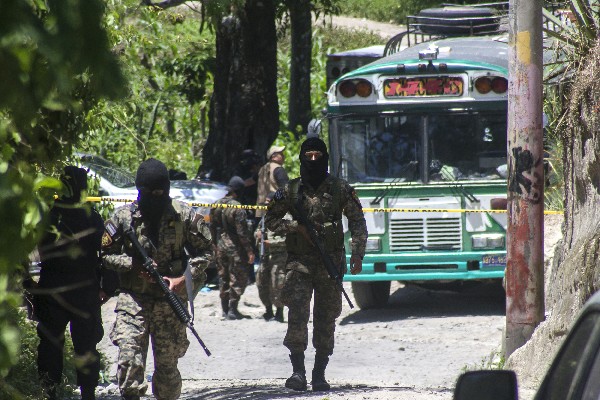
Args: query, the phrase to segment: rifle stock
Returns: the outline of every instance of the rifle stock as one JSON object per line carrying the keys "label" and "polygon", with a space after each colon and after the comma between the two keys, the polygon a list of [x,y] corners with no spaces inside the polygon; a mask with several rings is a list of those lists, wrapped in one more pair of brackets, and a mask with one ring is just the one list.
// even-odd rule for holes
{"label": "rifle stock", "polygon": [[324,249],[323,242],[318,237],[314,226],[307,217],[301,206],[302,191],[301,190],[301,185],[298,194],[298,201],[295,206],[299,218],[299,222],[306,227],[311,240],[318,250],[330,277],[335,280],[336,284],[339,288],[347,301],[351,309],[355,307],[343,287],[342,281],[342,277],[331,259]]}
{"label": "rifle stock", "polygon": [[133,229],[129,229],[124,232],[126,237],[128,238],[138,253],[143,259],[143,267],[152,277],[158,284],[165,295],[167,301],[180,321],[187,326],[196,338],[201,346],[208,357],[211,353],[202,340],[194,327],[192,318],[185,306],[177,295],[170,290],[166,282],[155,267],[153,265],[154,263],[140,243]]}

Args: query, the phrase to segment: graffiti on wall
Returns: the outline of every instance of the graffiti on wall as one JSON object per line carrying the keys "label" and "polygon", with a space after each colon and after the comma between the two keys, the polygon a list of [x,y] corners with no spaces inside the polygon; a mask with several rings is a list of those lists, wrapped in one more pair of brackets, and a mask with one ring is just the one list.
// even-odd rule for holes
{"label": "graffiti on wall", "polygon": [[516,193],[532,203],[537,204],[543,199],[543,177],[537,172],[543,161],[542,159],[535,160],[535,158],[530,150],[523,150],[522,147],[512,148],[512,154],[514,158],[514,172],[510,180],[509,187],[509,191]]}

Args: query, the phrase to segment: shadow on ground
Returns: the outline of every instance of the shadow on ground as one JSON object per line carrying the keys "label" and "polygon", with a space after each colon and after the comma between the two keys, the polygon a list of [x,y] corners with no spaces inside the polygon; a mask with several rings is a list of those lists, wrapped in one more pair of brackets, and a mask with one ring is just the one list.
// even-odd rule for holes
{"label": "shadow on ground", "polygon": [[505,316],[505,293],[500,283],[487,283],[485,284],[470,285],[459,288],[441,285],[429,288],[410,285],[400,288],[391,294],[387,306],[378,309],[356,310],[340,320],[340,326],[351,323],[356,324],[374,322],[385,322],[425,317],[436,318],[455,316]]}
{"label": "shadow on ground", "polygon": [[[305,392],[296,392],[283,388],[283,380],[280,385],[266,385],[262,384],[238,386],[238,385],[222,388],[214,388],[196,391],[193,395],[183,395],[180,399],[201,400],[199,399],[216,400],[234,399],[253,400],[284,399],[325,399],[333,395],[342,396],[351,394],[356,395],[361,392],[370,393],[384,388],[365,385],[345,385],[334,387],[328,392],[313,392],[309,390]],[[400,393],[414,390],[414,388],[400,387],[386,387],[385,391],[396,392]]]}
{"label": "shadow on ground", "polygon": [[[297,392],[284,388],[284,380],[275,384],[253,383],[251,380],[233,383],[223,380],[221,386],[212,381],[209,388],[197,388],[184,390],[180,397],[181,400],[231,400],[229,399],[254,400],[285,399],[327,399],[333,395],[338,396],[348,396],[352,394],[353,398],[361,393],[368,393],[372,394],[382,390],[388,393],[398,393],[398,395],[405,393],[413,393],[415,388],[398,386],[384,387],[359,384],[355,385],[347,384],[345,385],[333,386],[331,391],[327,392],[312,392],[309,385],[308,390],[304,392]],[[104,394],[97,396],[97,400],[116,400],[121,398],[116,394]],[[428,389],[428,390],[441,393],[450,392],[448,389],[438,388],[440,389]],[[147,400],[154,399],[153,395],[142,397],[142,400]],[[189,381],[184,381],[184,388],[189,385]]]}

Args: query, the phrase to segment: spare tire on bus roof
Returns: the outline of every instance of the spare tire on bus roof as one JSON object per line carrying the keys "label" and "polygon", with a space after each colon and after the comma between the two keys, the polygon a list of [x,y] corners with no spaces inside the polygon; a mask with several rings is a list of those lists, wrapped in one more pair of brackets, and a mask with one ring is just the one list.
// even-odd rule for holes
{"label": "spare tire on bus roof", "polygon": [[496,9],[485,7],[450,6],[439,8],[429,8],[421,10],[416,17],[416,23],[422,32],[426,33],[445,34],[470,34],[471,32],[475,34],[492,33],[499,30],[500,17]]}

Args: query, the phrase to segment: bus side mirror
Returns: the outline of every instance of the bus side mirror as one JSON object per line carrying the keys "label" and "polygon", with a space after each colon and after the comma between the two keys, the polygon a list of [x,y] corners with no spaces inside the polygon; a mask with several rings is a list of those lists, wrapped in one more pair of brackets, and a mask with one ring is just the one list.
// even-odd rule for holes
{"label": "bus side mirror", "polygon": [[319,137],[320,134],[322,129],[321,120],[316,119],[312,119],[309,123],[307,127],[307,138],[314,137]]}
{"label": "bus side mirror", "polygon": [[453,400],[518,400],[518,392],[516,375],[513,371],[505,370],[482,370],[480,371],[470,371],[463,374],[458,378],[454,393]]}

